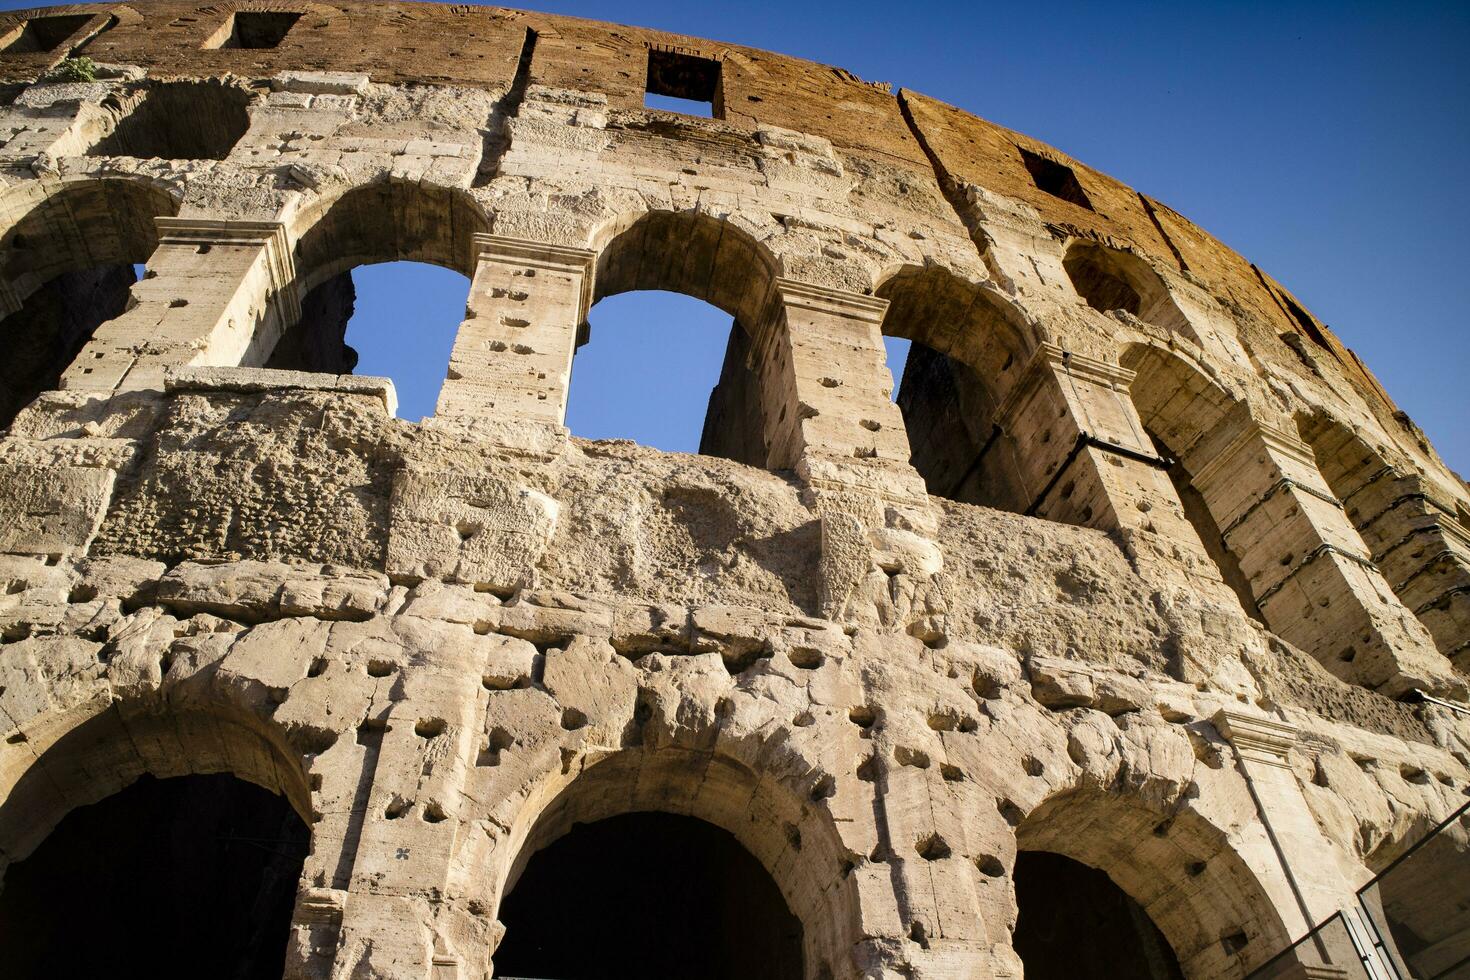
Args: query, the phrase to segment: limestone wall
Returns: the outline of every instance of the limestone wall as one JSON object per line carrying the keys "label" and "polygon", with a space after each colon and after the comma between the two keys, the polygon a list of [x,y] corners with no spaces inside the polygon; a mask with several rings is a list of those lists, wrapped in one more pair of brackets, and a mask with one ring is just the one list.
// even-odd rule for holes
{"label": "limestone wall", "polygon": [[[287,976],[488,977],[500,938],[499,904],[535,852],[579,821],[650,809],[692,815],[728,830],[770,873],[801,925],[807,977],[1020,977],[1013,873],[1018,849],[1059,853],[1102,870],[1148,912],[1189,977],[1242,977],[1327,915],[1470,791],[1470,724],[1418,694],[1463,701],[1470,655],[1470,494],[1356,359],[1277,282],[1162,204],[1044,146],[926,97],[790,58],[676,35],[493,8],[409,4],[159,3],[1,14],[0,329],[36,367],[0,372],[14,407],[0,452],[0,868],[28,857],[63,816],[148,774],[230,772],[285,794],[313,832],[292,926]],[[571,439],[562,425],[573,357],[598,298],[663,288],[704,299],[732,316],[731,344],[698,457]],[[435,416],[398,421],[390,381],[338,374],[350,269],[396,258],[433,262],[472,280]],[[923,345],[900,409],[882,356],[884,334]],[[120,293],[136,263],[148,270],[105,315],[65,306],[59,281]],[[709,97],[711,120],[642,108],[647,89]],[[95,81],[48,80],[70,55],[94,59]]]}

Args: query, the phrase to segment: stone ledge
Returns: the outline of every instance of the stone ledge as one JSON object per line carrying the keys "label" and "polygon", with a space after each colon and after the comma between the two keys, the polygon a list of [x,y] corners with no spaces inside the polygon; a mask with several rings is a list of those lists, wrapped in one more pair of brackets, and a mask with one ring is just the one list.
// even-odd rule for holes
{"label": "stone ledge", "polygon": [[258,368],[228,367],[179,367],[166,370],[164,386],[166,392],[187,391],[215,391],[260,392],[285,389],[327,391],[348,394],[371,395],[381,399],[387,416],[395,416],[397,405],[396,391],[391,379],[371,376],[342,375]]}

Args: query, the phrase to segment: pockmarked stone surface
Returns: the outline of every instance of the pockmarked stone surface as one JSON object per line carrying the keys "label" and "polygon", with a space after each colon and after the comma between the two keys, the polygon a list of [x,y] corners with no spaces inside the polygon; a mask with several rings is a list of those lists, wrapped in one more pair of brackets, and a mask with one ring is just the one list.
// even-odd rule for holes
{"label": "pockmarked stone surface", "polygon": [[[239,947],[289,978],[555,977],[575,952],[627,964],[650,934],[700,976],[975,978],[1128,975],[1242,978],[1331,914],[1470,793],[1470,492],[1356,357],[1281,284],[1167,206],[1049,147],[925,96],[806,61],[697,38],[508,9],[431,4],[150,0],[0,13],[0,922],[10,963],[70,912],[31,893],[59,823],[156,779],[227,774],[279,794],[310,837],[305,856],[261,850],[294,899]],[[571,438],[563,424],[573,362],[598,299],[653,288],[693,295],[730,315],[729,345],[695,456]],[[468,278],[465,309],[433,417],[400,421],[391,381],[353,376],[351,269],[401,258],[453,268]],[[627,873],[617,836],[647,813],[713,825],[742,861],[682,877],[672,838]],[[645,880],[650,902],[700,880],[710,893],[670,899],[679,927],[617,926],[644,908],[596,889]],[[705,102],[709,118],[644,107],[649,93]],[[914,342],[902,379],[886,368],[883,337]],[[575,855],[576,880],[544,880]]]}

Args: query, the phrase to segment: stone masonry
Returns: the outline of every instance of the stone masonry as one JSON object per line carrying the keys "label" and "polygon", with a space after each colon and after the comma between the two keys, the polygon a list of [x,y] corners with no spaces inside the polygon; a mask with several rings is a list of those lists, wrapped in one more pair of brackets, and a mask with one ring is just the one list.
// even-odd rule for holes
{"label": "stone masonry", "polygon": [[[498,911],[536,855],[578,824],[650,810],[693,817],[726,831],[764,867],[801,927],[799,974],[811,978],[1019,978],[1017,854],[1048,851],[1100,870],[1148,915],[1188,978],[1241,978],[1328,915],[1470,792],[1470,717],[1457,711],[1470,679],[1470,493],[1358,360],[1279,283],[1168,207],[1046,146],[932,99],[827,66],[696,38],[499,8],[403,3],[146,0],[0,13],[0,730],[0,871],[31,856],[67,814],[149,776],[228,773],[283,795],[311,833],[284,953],[288,978],[489,978],[506,931]],[[687,293],[731,315],[730,346],[697,456],[570,438],[562,418],[590,307],[603,297],[649,288]],[[401,421],[390,380],[355,376],[343,338],[355,266],[405,258],[461,271],[470,286],[434,417]],[[708,102],[710,118],[644,108],[646,92]],[[884,335],[915,342],[898,404]]]}

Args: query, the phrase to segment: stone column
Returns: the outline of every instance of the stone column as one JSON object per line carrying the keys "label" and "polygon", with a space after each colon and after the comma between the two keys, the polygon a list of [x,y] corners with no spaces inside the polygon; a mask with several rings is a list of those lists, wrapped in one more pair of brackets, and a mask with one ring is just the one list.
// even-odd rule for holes
{"label": "stone column", "polygon": [[1398,600],[1370,558],[1362,540],[1322,480],[1309,447],[1296,438],[1252,419],[1243,402],[1222,425],[1197,443],[1184,461],[1252,588],[1262,615],[1275,632],[1312,655],[1338,677],[1396,696],[1415,688],[1454,695],[1463,689],[1423,627]]}
{"label": "stone column", "polygon": [[1043,343],[997,409],[997,422],[1009,441],[1025,500],[1017,503],[1028,515],[1120,533],[1141,573],[1158,582],[1180,583],[1183,569],[1191,587],[1203,600],[1235,608],[1239,605],[1190,524],[1167,473],[1168,463],[1155,453],[1128,392],[1135,372]]}
{"label": "stone column", "polygon": [[885,460],[907,467],[909,450],[901,413],[892,400],[893,378],[887,368],[881,328],[888,301],[780,278],[775,282],[766,321],[758,332],[751,359],[761,381],[762,414],[771,469],[794,469],[803,456],[816,455],[845,459]]}
{"label": "stone column", "polygon": [[456,336],[446,380],[438,400],[436,416],[487,423],[500,430],[510,445],[523,445],[530,439],[563,434],[572,360],[581,327],[591,306],[593,251],[481,234],[474,236],[479,255],[464,319]]}
{"label": "stone column", "polygon": [[[1340,856],[1320,831],[1289,762],[1289,752],[1298,740],[1299,730],[1277,719],[1227,708],[1217,713],[1213,721],[1235,750],[1238,768],[1245,781],[1280,868],[1253,867],[1265,882],[1276,883],[1284,876],[1297,908],[1277,907],[1293,942],[1340,911],[1356,916],[1356,885]],[[1326,978],[1360,974],[1361,964],[1345,930],[1325,930],[1316,940],[1298,946],[1295,977]]]}
{"label": "stone column", "polygon": [[160,243],[148,262],[146,276],[132,287],[133,306],[121,315],[101,325],[62,378],[61,388],[94,391],[162,389],[165,368],[179,366],[247,366],[263,363],[279,336],[300,316],[300,300],[284,226],[278,222],[232,221],[193,218],[157,217]]}
{"label": "stone column", "polygon": [[440,977],[442,970],[466,966],[466,976],[480,975],[472,965],[487,959],[491,943],[489,921],[458,906],[448,894],[451,873],[469,825],[465,820],[465,783],[481,729],[485,646],[447,636],[439,647],[422,653],[430,662],[404,675],[402,697],[389,708],[375,761],[368,801],[342,912],[336,968],[344,972],[362,970],[376,976]]}

